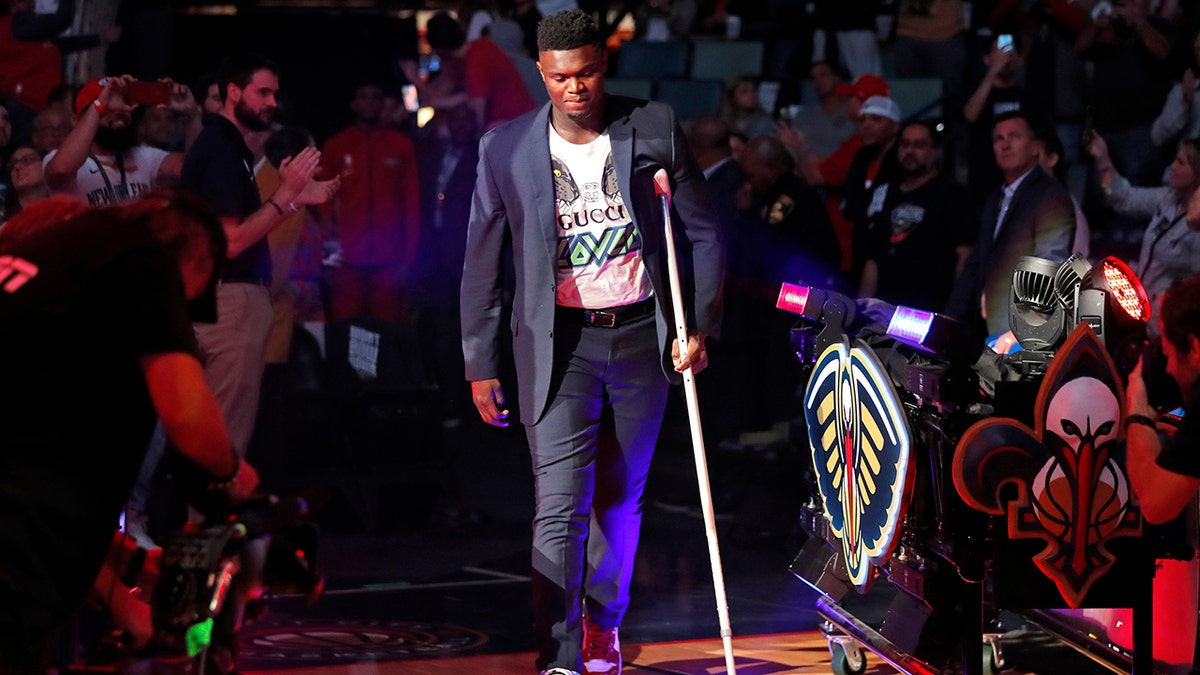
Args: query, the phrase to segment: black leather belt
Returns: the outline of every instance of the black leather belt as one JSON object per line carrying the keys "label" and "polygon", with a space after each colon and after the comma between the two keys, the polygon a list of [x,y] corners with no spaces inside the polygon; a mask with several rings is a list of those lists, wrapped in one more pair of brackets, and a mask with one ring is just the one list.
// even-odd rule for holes
{"label": "black leather belt", "polygon": [[600,309],[590,309],[558,306],[557,309],[561,316],[568,317],[581,323],[586,326],[606,328],[614,328],[651,315],[656,311],[656,300],[652,297],[632,304]]}

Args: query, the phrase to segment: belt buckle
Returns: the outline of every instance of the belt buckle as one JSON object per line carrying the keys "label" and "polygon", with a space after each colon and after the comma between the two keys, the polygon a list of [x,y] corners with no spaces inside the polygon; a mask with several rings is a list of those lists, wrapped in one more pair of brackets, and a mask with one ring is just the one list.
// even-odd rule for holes
{"label": "belt buckle", "polygon": [[589,326],[607,328],[614,328],[616,324],[616,317],[615,313],[609,312],[590,310],[584,310],[584,315]]}

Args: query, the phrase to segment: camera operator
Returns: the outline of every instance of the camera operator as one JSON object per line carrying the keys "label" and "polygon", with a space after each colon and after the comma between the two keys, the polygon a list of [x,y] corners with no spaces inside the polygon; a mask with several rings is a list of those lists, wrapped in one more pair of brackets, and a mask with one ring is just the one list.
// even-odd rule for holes
{"label": "camera operator", "polygon": [[146,199],[92,211],[63,196],[38,202],[0,229],[0,367],[5,383],[0,396],[0,608],[0,673],[44,673],[51,636],[80,606],[106,555],[123,504],[133,483],[157,415],[181,453],[212,477],[209,489],[235,502],[252,494],[258,482],[256,472],[233,453],[220,413],[197,358],[187,303],[204,297],[212,305],[214,269],[223,262],[226,243],[220,223],[204,203],[187,195],[152,193]]}
{"label": "camera operator", "polygon": [[1163,523],[1178,516],[1200,489],[1200,426],[1194,418],[1198,413],[1194,408],[1200,387],[1200,274],[1183,279],[1170,288],[1164,297],[1159,321],[1162,337],[1162,350],[1166,360],[1166,372],[1174,379],[1183,395],[1185,409],[1193,408],[1173,437],[1164,445],[1160,442],[1155,423],[1158,414],[1149,402],[1143,361],[1131,372],[1126,390],[1127,472],[1145,518],[1152,523]]}

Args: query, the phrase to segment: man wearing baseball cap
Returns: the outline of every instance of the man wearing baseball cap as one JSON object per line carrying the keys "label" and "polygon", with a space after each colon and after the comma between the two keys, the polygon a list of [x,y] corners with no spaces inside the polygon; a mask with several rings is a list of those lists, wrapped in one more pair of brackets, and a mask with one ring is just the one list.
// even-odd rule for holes
{"label": "man wearing baseball cap", "polygon": [[858,136],[863,144],[852,160],[842,192],[842,215],[853,224],[853,242],[852,279],[860,278],[864,260],[861,244],[864,238],[866,225],[869,218],[880,211],[891,182],[897,180],[901,174],[895,148],[901,117],[900,105],[886,96],[872,96],[863,101],[858,113]]}
{"label": "man wearing baseball cap", "polygon": [[[853,224],[843,216],[841,207],[842,201],[842,188],[846,183],[854,157],[863,146],[863,141],[859,133],[854,134],[829,156],[820,158],[808,145],[803,135],[786,128],[781,128],[778,135],[797,157],[797,172],[812,186],[825,188],[827,210],[843,251],[840,269],[851,279],[856,279],[856,270],[852,270],[852,257],[851,253]],[[850,84],[839,84],[835,90],[837,94],[846,97],[846,113],[853,120],[858,120],[861,106],[866,100],[876,96],[888,97],[889,88],[885,80],[875,75],[863,74]]]}
{"label": "man wearing baseball cap", "polygon": [[[76,99],[77,121],[58,149],[48,154],[44,161],[44,180],[52,193],[69,195],[96,207],[126,201],[154,187],[173,187],[178,181],[183,161],[183,153],[169,153],[153,147],[138,144],[132,124],[132,113],[138,102],[129,94],[136,80],[128,75],[95,79],[82,87]],[[187,118],[195,125],[189,139],[198,131],[199,109],[191,92],[186,86],[165,79],[158,84],[169,109],[175,114]]]}

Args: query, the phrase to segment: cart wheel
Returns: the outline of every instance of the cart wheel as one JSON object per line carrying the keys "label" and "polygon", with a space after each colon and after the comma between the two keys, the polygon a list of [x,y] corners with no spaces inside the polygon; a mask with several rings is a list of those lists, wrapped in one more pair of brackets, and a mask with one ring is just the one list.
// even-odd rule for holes
{"label": "cart wheel", "polygon": [[834,675],[862,675],[866,670],[866,660],[863,651],[854,640],[844,637],[830,637],[828,644],[831,655],[831,669]]}

